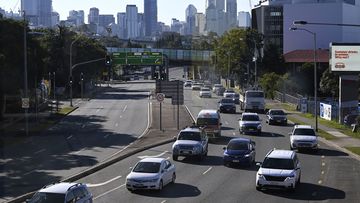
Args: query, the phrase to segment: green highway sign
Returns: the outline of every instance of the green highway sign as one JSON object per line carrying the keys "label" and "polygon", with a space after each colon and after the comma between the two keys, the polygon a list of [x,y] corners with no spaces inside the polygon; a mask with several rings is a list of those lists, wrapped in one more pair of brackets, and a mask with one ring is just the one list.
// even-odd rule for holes
{"label": "green highway sign", "polygon": [[123,65],[162,65],[163,63],[163,54],[160,52],[117,52],[112,54],[112,61],[114,64]]}

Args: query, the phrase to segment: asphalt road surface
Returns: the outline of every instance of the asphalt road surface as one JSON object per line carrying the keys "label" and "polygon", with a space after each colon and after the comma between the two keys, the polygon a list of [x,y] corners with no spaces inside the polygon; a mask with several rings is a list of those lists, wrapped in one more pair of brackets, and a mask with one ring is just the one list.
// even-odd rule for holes
{"label": "asphalt road surface", "polygon": [[97,95],[96,98],[84,103],[76,110],[66,117],[56,125],[40,135],[25,139],[23,143],[19,143],[7,146],[2,151],[4,159],[1,162],[1,171],[0,175],[1,183],[0,192],[1,200],[5,200],[40,188],[47,184],[64,178],[81,171],[102,161],[113,155],[135,140],[148,128],[149,94],[150,90],[155,88],[154,83],[131,83],[113,85]]}
{"label": "asphalt road surface", "polygon": [[[230,167],[224,166],[222,160],[223,148],[232,137],[247,137],[253,139],[256,143],[256,161],[261,162],[268,151],[274,148],[289,149],[289,134],[293,126],[270,126],[265,123],[265,117],[261,114],[263,130],[262,136],[246,135],[240,135],[238,129],[238,120],[240,114],[239,107],[237,114],[222,114],[223,129],[222,133],[223,139],[209,145],[208,157],[201,161],[189,159],[181,159],[175,163],[177,175],[176,183],[165,187],[163,191],[141,191],[134,193],[127,191],[125,185],[125,178],[134,164],[142,158],[150,156],[155,157],[162,157],[171,159],[171,147],[172,143],[148,150],[135,155],[81,180],[79,181],[88,183],[94,196],[94,202],[155,202],[159,203],[170,202],[316,202],[320,201],[331,202],[359,202],[360,196],[360,163],[344,153],[320,143],[321,150],[317,153],[299,153],[302,172],[302,182],[294,193],[278,190],[272,190],[260,192],[255,189],[255,175],[258,168],[254,166],[250,167]],[[185,103],[195,117],[201,109],[216,109],[219,98],[202,99],[198,97],[198,92],[185,89]]]}

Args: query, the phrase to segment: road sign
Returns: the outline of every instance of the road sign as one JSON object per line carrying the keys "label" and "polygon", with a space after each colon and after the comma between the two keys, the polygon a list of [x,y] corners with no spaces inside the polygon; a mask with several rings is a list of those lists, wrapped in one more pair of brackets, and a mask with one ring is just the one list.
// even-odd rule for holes
{"label": "road sign", "polygon": [[160,52],[116,52],[118,53],[113,53],[113,57],[112,61],[114,64],[125,65],[162,65],[163,63],[163,54]]}
{"label": "road sign", "polygon": [[29,98],[22,98],[22,108],[28,109],[30,105],[28,104],[30,103]]}
{"label": "road sign", "polygon": [[166,96],[162,93],[157,93],[156,97],[157,101],[162,102],[163,102],[163,101],[165,97]]}

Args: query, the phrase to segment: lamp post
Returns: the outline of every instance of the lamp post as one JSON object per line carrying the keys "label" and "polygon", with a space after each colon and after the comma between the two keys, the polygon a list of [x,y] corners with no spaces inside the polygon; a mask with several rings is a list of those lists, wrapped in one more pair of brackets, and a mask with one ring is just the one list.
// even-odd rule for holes
{"label": "lamp post", "polygon": [[70,92],[70,106],[73,107],[72,98],[72,81],[73,83],[72,79],[73,81],[72,74],[72,48],[75,42],[79,40],[80,38],[80,36],[75,39],[75,40],[71,42],[70,49],[70,59],[69,66],[70,64],[69,70],[69,74],[70,74],[69,78]]}
{"label": "lamp post", "polygon": [[315,119],[315,129],[317,133],[318,131],[318,126],[317,109],[317,68],[316,61],[317,63],[316,56],[316,33],[304,28],[291,27],[290,29],[291,31],[295,31],[300,30],[305,31],[313,35],[314,45],[313,55],[314,59],[313,58],[314,62],[314,99],[315,107],[314,111]]}

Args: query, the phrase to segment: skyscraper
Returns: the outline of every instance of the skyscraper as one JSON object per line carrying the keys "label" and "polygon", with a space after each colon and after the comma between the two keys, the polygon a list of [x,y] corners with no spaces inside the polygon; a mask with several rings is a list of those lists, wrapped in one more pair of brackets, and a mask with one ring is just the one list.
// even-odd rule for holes
{"label": "skyscraper", "polygon": [[135,38],[139,36],[138,16],[138,9],[136,5],[127,5],[126,10],[126,16],[127,38]]}
{"label": "skyscraper", "polygon": [[145,30],[145,34],[146,36],[150,36],[154,35],[157,31],[157,20],[158,22],[157,15],[157,0],[144,0],[144,16]]}
{"label": "skyscraper", "polygon": [[34,26],[51,27],[52,25],[52,19],[51,21],[52,15],[52,0],[21,0],[21,10],[26,12],[25,13],[26,17],[29,22]]}
{"label": "skyscraper", "polygon": [[195,14],[197,13],[197,9],[191,3],[186,9],[185,15],[186,17],[186,22],[185,33],[186,35],[190,35],[194,34],[195,30]]}
{"label": "skyscraper", "polygon": [[226,9],[227,23],[228,29],[230,29],[236,27],[237,27],[237,1],[235,0],[226,0]]}
{"label": "skyscraper", "polygon": [[92,9],[91,7],[88,15],[88,23],[91,24],[99,24],[99,9],[94,7]]}

